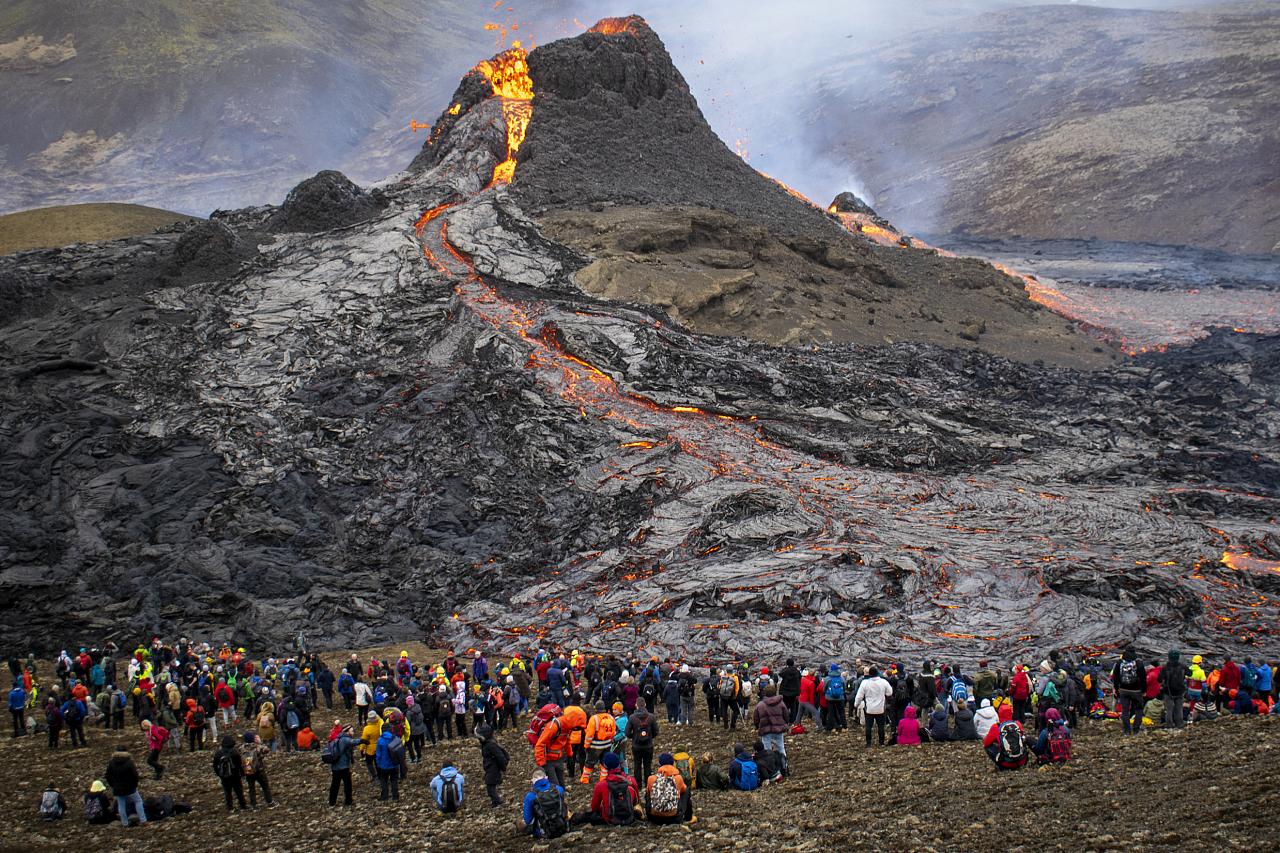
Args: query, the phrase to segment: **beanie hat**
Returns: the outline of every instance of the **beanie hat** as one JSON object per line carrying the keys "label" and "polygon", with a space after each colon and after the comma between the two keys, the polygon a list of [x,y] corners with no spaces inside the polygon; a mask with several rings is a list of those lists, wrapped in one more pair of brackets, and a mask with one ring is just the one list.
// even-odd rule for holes
{"label": "beanie hat", "polygon": [[619,768],[621,764],[621,759],[616,753],[610,752],[606,752],[602,760],[603,764],[606,770],[615,770]]}
{"label": "beanie hat", "polygon": [[254,741],[255,735],[252,731],[247,731],[243,733],[244,742],[247,744],[252,744]]}
{"label": "beanie hat", "polygon": [[227,734],[222,738],[222,747],[225,749],[233,749],[235,746],[235,739],[233,735]]}
{"label": "beanie hat", "polygon": [[1061,717],[1060,713],[1056,708],[1050,707],[1045,712],[1045,717],[1048,722],[1056,722],[1060,721]]}
{"label": "beanie hat", "polygon": [[658,758],[658,762],[659,766],[674,765],[674,756],[670,753],[661,753]]}

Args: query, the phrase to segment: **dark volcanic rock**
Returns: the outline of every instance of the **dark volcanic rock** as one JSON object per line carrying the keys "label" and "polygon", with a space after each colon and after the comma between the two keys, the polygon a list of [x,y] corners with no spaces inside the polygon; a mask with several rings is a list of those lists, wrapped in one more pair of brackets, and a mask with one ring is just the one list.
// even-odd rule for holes
{"label": "dark volcanic rock", "polygon": [[206,220],[198,223],[185,231],[175,245],[171,261],[180,274],[193,277],[214,278],[234,273],[243,261],[255,253],[255,247],[241,239],[227,224],[218,221]]}
{"label": "dark volcanic rock", "polygon": [[359,187],[338,171],[325,170],[301,182],[289,192],[282,206],[267,224],[269,230],[279,232],[318,232],[348,225],[374,215],[382,207],[379,199]]}
{"label": "dark volcanic rock", "polygon": [[832,204],[836,212],[856,213],[871,216],[877,215],[873,208],[852,192],[845,191],[837,195]]}
{"label": "dark volcanic rock", "polygon": [[829,234],[836,228],[820,211],[792,197],[782,187],[759,174],[725,146],[708,125],[683,79],[658,36],[640,19],[632,19],[623,30],[609,35],[593,32],[539,46],[528,57],[534,88],[534,113],[518,158],[517,193],[527,209],[586,206],[592,202],[694,204],[723,209],[765,225],[783,234]]}

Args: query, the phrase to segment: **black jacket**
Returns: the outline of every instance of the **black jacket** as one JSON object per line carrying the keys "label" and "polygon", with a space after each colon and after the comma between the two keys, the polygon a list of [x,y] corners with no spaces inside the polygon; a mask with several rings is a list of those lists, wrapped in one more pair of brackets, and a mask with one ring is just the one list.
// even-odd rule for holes
{"label": "black jacket", "polygon": [[779,675],[780,683],[779,694],[785,697],[798,697],[800,692],[800,684],[801,674],[799,669],[793,666],[787,666],[782,669]]}
{"label": "black jacket", "polygon": [[133,760],[129,755],[116,753],[111,757],[104,774],[104,780],[115,796],[127,796],[137,792],[139,780],[139,773]]}
{"label": "black jacket", "polygon": [[495,785],[501,783],[503,774],[507,768],[509,761],[508,755],[504,748],[491,736],[481,742],[480,746],[484,771],[484,781],[486,785]]}
{"label": "black jacket", "polygon": [[[626,737],[632,741],[633,750],[643,752],[652,752],[658,736],[658,722],[656,717],[647,711],[637,710],[629,718],[626,728]],[[647,745],[637,745],[636,739],[639,732],[647,729],[650,736]]]}

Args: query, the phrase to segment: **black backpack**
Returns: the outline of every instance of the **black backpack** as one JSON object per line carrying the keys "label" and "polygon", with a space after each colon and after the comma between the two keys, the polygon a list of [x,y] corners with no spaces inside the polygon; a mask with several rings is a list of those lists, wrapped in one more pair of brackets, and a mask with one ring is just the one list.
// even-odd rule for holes
{"label": "black backpack", "polygon": [[235,767],[233,759],[230,753],[221,750],[215,755],[214,764],[214,769],[216,774],[219,779],[231,779],[235,777]]}
{"label": "black backpack", "polygon": [[1141,689],[1145,686],[1138,673],[1138,665],[1136,661],[1126,660],[1122,660],[1118,669],[1118,677],[1119,687],[1131,690]]}
{"label": "black backpack", "polygon": [[640,720],[632,719],[632,723],[637,723],[634,735],[632,739],[634,748],[643,750],[652,748],[653,744],[652,727],[652,715],[646,713]]}
{"label": "black backpack", "polygon": [[454,813],[458,811],[460,806],[458,786],[456,779],[452,779],[446,780],[442,779],[442,785],[440,799],[440,807],[442,812],[447,813]]}
{"label": "black backpack", "polygon": [[605,818],[608,824],[617,826],[622,825],[631,825],[635,822],[634,802],[628,782],[625,778],[613,777],[607,777],[606,784],[608,793]]}
{"label": "black backpack", "polygon": [[535,826],[540,829],[544,837],[551,839],[557,838],[565,834],[569,828],[564,800],[554,786],[550,786],[546,789],[535,792],[533,811]]}

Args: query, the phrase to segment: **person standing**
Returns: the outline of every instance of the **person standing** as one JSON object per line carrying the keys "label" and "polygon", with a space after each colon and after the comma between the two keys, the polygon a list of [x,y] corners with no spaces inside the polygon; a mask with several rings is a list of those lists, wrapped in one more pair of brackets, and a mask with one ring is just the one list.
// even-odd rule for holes
{"label": "person standing", "polygon": [[1112,678],[1119,702],[1123,734],[1138,734],[1141,729],[1147,676],[1144,666],[1137,659],[1135,651],[1131,648],[1124,651],[1121,660],[1117,662],[1112,671]]}
{"label": "person standing", "polygon": [[243,787],[244,767],[234,736],[226,733],[222,739],[220,748],[213,754],[212,765],[213,769],[222,786],[227,813],[232,811],[232,793],[236,796],[239,810],[243,811],[246,807]]}
{"label": "person standing", "polygon": [[375,760],[380,788],[380,800],[384,801],[388,800],[388,788],[392,800],[399,801],[399,787],[400,771],[404,756],[404,742],[387,727],[379,737],[375,749]]}
{"label": "person standing", "polygon": [[790,726],[789,719],[790,713],[782,696],[778,695],[777,685],[771,684],[765,688],[763,699],[756,705],[753,714],[753,724],[766,748],[771,749],[786,756],[785,735]]}
{"label": "person standing", "polygon": [[335,760],[331,765],[331,779],[329,791],[329,806],[336,806],[339,786],[343,788],[345,806],[352,806],[352,766],[354,759],[354,751],[359,742],[354,737],[352,726],[345,725],[333,746]]}
{"label": "person standing", "polygon": [[885,728],[888,706],[893,697],[893,687],[881,676],[877,667],[872,666],[869,671],[867,677],[862,680],[855,695],[855,707],[861,707],[864,714],[865,744],[868,748],[872,742],[872,725],[876,726],[879,746],[885,745]]}
{"label": "person standing", "polygon": [[27,730],[25,714],[27,695],[20,678],[15,678],[12,688],[8,696],[8,706],[11,714],[13,726],[13,739],[27,735]]}
{"label": "person standing", "polygon": [[1162,692],[1165,696],[1165,726],[1179,730],[1184,724],[1184,707],[1186,699],[1188,668],[1182,663],[1179,650],[1169,650],[1167,661],[1160,673],[1160,683]]}
{"label": "person standing", "polygon": [[249,797],[250,807],[257,809],[256,787],[261,788],[266,806],[273,808],[274,804],[264,763],[270,751],[261,741],[260,737],[253,731],[246,731],[243,735],[243,741],[239,747]]}
{"label": "person standing", "polygon": [[630,715],[626,730],[626,737],[631,741],[633,758],[636,778],[647,779],[651,773],[655,746],[659,733],[658,722],[651,712],[645,701],[641,700],[635,712]]}
{"label": "person standing", "polygon": [[117,800],[117,809],[122,825],[127,829],[130,823],[129,808],[131,804],[139,825],[147,823],[143,800],[138,790],[140,778],[137,768],[127,750],[126,746],[120,745],[112,755],[107,765],[103,778]]}
{"label": "person standing", "polygon": [[146,763],[154,770],[154,778],[158,781],[162,778],[165,768],[160,762],[160,756],[165,745],[169,741],[170,731],[166,728],[150,720],[143,720],[142,725],[147,741],[148,757]]}
{"label": "person standing", "polygon": [[495,738],[493,728],[487,725],[481,725],[475,731],[475,736],[479,742],[484,772],[484,783],[493,808],[501,806],[503,802],[498,790],[503,780],[503,775],[509,764],[509,755]]}

